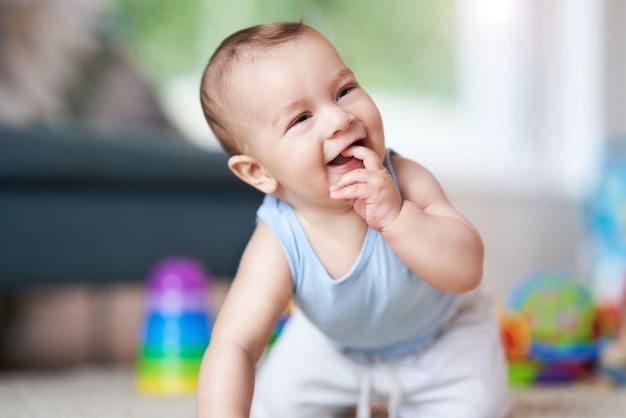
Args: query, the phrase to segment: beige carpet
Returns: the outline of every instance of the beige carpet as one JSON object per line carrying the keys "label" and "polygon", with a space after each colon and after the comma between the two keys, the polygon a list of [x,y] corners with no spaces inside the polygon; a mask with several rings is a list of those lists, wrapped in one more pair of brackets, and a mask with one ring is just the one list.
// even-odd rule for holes
{"label": "beige carpet", "polygon": [[[9,418],[156,418],[164,417],[195,418],[195,400],[193,396],[175,397],[153,397],[138,393],[133,387],[133,371],[128,368],[84,368],[54,372],[0,372],[0,417]],[[516,406],[509,418],[619,418],[626,417],[626,389],[619,389],[596,383],[515,390]]]}

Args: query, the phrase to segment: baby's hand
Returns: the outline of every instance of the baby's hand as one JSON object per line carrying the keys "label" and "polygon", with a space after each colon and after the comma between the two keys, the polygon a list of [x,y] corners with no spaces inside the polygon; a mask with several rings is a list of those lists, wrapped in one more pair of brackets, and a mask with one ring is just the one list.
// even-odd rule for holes
{"label": "baby's hand", "polygon": [[343,156],[351,156],[363,161],[364,169],[356,169],[344,174],[330,188],[330,198],[338,200],[343,200],[351,204],[356,212],[367,222],[370,227],[379,231],[395,219],[400,212],[402,204],[401,196],[390,174],[383,165],[379,157],[371,150],[362,146],[352,146],[343,152]]}

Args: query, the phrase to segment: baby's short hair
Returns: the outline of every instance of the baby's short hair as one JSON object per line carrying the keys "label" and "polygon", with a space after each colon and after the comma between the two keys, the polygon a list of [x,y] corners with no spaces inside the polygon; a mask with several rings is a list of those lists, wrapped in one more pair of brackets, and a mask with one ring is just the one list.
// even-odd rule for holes
{"label": "baby's short hair", "polygon": [[274,47],[282,45],[295,39],[309,27],[301,22],[277,22],[253,26],[236,32],[225,39],[219,46],[211,57],[203,73],[200,85],[200,97],[202,107],[206,120],[219,141],[223,149],[230,155],[235,155],[242,152],[243,142],[242,133],[232,120],[229,114],[228,107],[234,100],[241,99],[240,94],[230,83],[230,79],[236,69],[241,68],[256,56]]}

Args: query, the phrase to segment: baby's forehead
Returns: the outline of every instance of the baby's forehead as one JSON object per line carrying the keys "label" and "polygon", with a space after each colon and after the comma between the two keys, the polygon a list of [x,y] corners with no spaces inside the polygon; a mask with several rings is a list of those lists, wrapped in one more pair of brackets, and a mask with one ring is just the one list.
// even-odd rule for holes
{"label": "baby's forehead", "polygon": [[297,40],[293,39],[285,42],[278,45],[274,45],[264,48],[257,47],[239,51],[236,58],[231,61],[228,65],[228,69],[222,75],[224,82],[230,84],[230,89],[235,89],[243,84],[248,84],[248,81],[257,79],[261,69],[273,66],[284,68],[289,66],[288,61],[295,56],[295,53],[306,53],[306,51],[296,51],[293,47]]}
{"label": "baby's forehead", "polygon": [[264,81],[268,79],[275,79],[274,74],[289,70],[294,63],[294,70],[298,71],[298,65],[303,57],[313,48],[308,42],[319,42],[328,48],[329,52],[336,54],[334,47],[326,38],[314,30],[310,29],[282,42],[264,46],[258,45],[252,45],[241,46],[237,52],[231,56],[231,61],[221,75],[222,81],[231,95],[229,102],[241,106],[246,104],[254,106],[256,101],[255,96],[267,88]]}

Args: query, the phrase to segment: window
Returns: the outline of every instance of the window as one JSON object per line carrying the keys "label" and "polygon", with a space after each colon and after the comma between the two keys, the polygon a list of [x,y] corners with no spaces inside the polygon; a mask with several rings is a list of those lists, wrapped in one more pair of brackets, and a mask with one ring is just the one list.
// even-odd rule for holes
{"label": "window", "polygon": [[[203,145],[217,146],[198,107],[197,93],[200,75],[210,55],[225,36],[243,27],[274,20],[297,20],[301,18],[325,34],[335,45],[348,65],[353,69],[367,90],[393,109],[405,103],[411,107],[417,96],[439,107],[449,106],[457,97],[456,4],[455,0],[435,0],[380,2],[363,2],[359,0],[304,0],[297,2],[290,0],[233,0],[226,2],[211,0],[187,0],[184,5],[164,0],[118,0],[117,4],[123,33],[130,42],[130,49],[144,69],[157,83],[163,103],[174,120],[190,138]],[[415,115],[411,114],[409,120],[415,120]]]}
{"label": "window", "polygon": [[182,3],[163,0],[119,0],[120,9],[126,18],[135,50],[160,83],[163,103],[189,137],[205,145],[215,146],[198,105],[197,93],[199,77],[206,60],[222,38],[239,28],[265,21],[284,19],[293,20],[302,16],[330,38],[379,105],[385,122],[388,145],[426,165],[445,183],[456,183],[504,192],[555,193],[574,199],[581,198],[593,182],[604,139],[603,66],[603,3],[592,0],[438,0],[375,2],[325,0],[307,1],[234,0],[227,2],[191,0]]}

